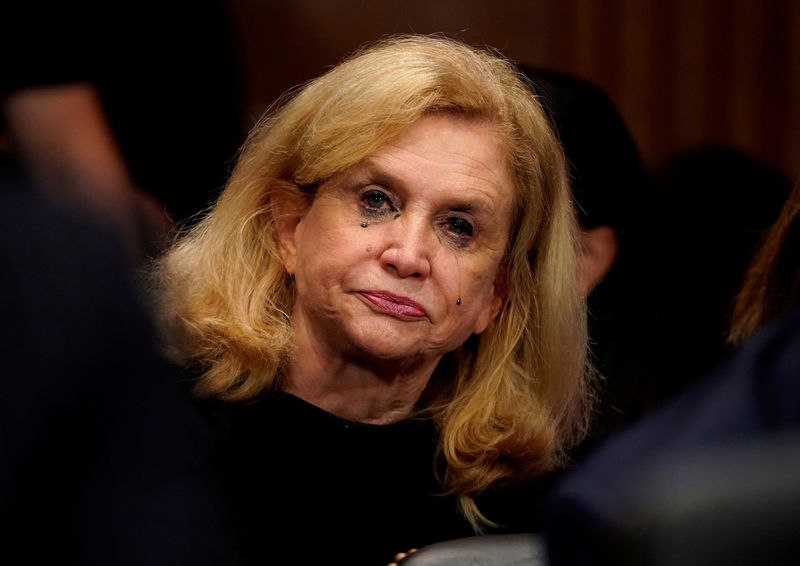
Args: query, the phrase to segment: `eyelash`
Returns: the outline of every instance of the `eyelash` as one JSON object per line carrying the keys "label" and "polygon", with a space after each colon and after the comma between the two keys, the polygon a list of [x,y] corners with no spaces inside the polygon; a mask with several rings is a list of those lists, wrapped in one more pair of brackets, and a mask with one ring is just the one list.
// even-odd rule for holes
{"label": "eyelash", "polygon": [[[375,189],[370,189],[361,194],[360,198],[362,203],[362,210],[368,215],[374,217],[390,213],[397,212],[397,208],[393,204],[389,196],[382,191]],[[381,204],[377,206],[374,206],[369,203],[370,199],[381,199]],[[383,207],[384,203],[388,204],[388,210]]]}
{"label": "eyelash", "polygon": [[467,220],[458,216],[450,216],[441,218],[437,221],[437,225],[444,231],[452,244],[459,248],[467,248],[472,241],[474,229],[473,225]]}
{"label": "eyelash", "polygon": [[[438,227],[444,230],[451,241],[459,248],[466,248],[472,240],[474,229],[473,224],[464,218],[459,216],[450,216],[440,218],[436,223]],[[360,195],[360,199],[363,213],[370,218],[375,218],[398,212],[391,199],[385,192],[375,189],[371,189],[364,192]],[[378,204],[368,202],[373,199],[380,201]],[[384,205],[389,205],[386,209]]]}

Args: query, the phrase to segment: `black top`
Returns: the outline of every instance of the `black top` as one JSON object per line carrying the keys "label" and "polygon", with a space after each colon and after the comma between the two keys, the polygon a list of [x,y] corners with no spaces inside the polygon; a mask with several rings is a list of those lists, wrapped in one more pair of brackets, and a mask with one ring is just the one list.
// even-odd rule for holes
{"label": "black top", "polygon": [[410,420],[388,425],[373,425],[350,421],[333,415],[290,394],[274,392],[256,404],[210,403],[202,408],[217,433],[211,462],[218,478],[221,509],[243,563],[310,564],[346,557],[349,564],[384,565],[398,552],[437,541],[473,534],[467,522],[458,512],[456,498],[442,496],[432,470],[437,436],[431,422]]}
{"label": "black top", "polygon": [[[428,420],[409,420],[387,425],[372,425],[342,419],[287,393],[274,392],[254,404],[207,402],[200,408],[216,432],[211,461],[218,483],[219,505],[241,563],[310,564],[329,561],[378,566],[389,563],[395,554],[436,542],[475,534],[460,512],[455,496],[443,496],[434,473],[434,457],[437,440],[436,427]],[[533,506],[516,492],[484,499],[484,507],[492,519],[504,521],[502,532],[533,528]],[[528,495],[539,492],[539,485],[520,488]],[[529,524],[523,526],[514,515],[525,517]]]}

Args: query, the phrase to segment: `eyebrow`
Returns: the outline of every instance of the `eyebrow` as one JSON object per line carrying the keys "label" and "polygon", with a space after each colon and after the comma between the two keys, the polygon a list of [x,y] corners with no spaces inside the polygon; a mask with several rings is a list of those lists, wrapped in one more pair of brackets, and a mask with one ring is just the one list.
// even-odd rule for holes
{"label": "eyebrow", "polygon": [[384,169],[371,158],[367,158],[353,169],[356,176],[364,176],[380,184],[391,186],[404,186],[405,184],[402,180]]}

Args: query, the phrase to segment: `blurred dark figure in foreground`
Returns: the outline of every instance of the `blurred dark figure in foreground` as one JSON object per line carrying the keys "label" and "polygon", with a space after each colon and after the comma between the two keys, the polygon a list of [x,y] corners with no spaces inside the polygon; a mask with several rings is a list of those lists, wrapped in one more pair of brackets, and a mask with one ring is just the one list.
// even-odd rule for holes
{"label": "blurred dark figure in foreground", "polygon": [[36,189],[50,200],[68,204],[91,213],[121,233],[134,259],[157,250],[173,222],[187,219],[211,203],[227,178],[228,167],[245,132],[240,121],[239,80],[224,2],[214,0],[183,3],[143,1],[121,5],[87,0],[67,3],[35,0],[28,2],[11,2],[3,9],[4,33],[0,35],[3,75],[2,89],[3,118],[15,155]]}
{"label": "blurred dark figure in foreground", "polygon": [[205,432],[173,376],[157,356],[149,320],[134,289],[121,241],[113,231],[42,203],[23,190],[4,188],[0,193],[0,338],[2,394],[0,398],[0,532],[4,553],[32,564],[140,565],[145,564],[220,564],[227,560],[225,546],[220,538],[200,465],[205,455]]}
{"label": "blurred dark figure in foreground", "polygon": [[732,339],[745,345],[725,363],[656,412],[614,438],[592,455],[583,468],[559,485],[550,501],[547,537],[551,562],[555,565],[611,564],[650,565],[682,564],[705,565],[732,563],[743,565],[794,563],[800,550],[797,534],[800,523],[800,291],[800,187],[798,183],[751,265],[738,299],[731,330]]}
{"label": "blurred dark figure in foreground", "polygon": [[704,146],[682,152],[653,172],[661,209],[669,220],[665,234],[669,244],[661,260],[670,268],[663,270],[666,277],[663,314],[665,350],[671,354],[663,359],[665,379],[660,379],[658,396],[664,400],[681,391],[724,360],[732,352],[726,341],[734,296],[742,283],[747,267],[766,231],[778,215],[791,190],[791,180],[767,164],[740,150],[719,146]]}
{"label": "blurred dark figure in foreground", "polygon": [[570,168],[570,181],[581,228],[582,253],[581,257],[582,287],[588,296],[590,336],[594,361],[602,378],[599,409],[592,435],[581,450],[586,451],[612,432],[629,423],[651,407],[655,380],[661,359],[658,308],[659,286],[658,255],[661,220],[650,180],[634,141],[612,101],[601,88],[585,80],[559,72],[523,66],[522,70],[531,81],[562,142]]}

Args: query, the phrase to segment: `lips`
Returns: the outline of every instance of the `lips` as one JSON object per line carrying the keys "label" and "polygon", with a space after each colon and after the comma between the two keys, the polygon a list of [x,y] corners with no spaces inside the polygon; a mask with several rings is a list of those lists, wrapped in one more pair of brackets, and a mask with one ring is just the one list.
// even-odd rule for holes
{"label": "lips", "polygon": [[418,303],[408,298],[381,291],[362,291],[361,294],[381,311],[393,316],[403,318],[417,318],[426,316],[427,314],[424,308]]}

